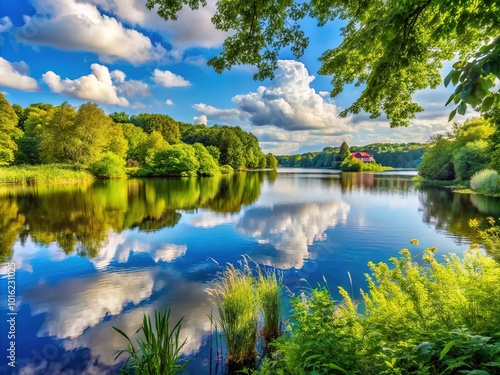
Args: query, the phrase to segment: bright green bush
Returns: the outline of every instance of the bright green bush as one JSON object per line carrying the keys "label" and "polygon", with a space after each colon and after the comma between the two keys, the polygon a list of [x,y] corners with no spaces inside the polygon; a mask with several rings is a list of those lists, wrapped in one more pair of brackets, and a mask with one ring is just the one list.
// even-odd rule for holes
{"label": "bright green bush", "polygon": [[472,177],[470,183],[470,187],[475,191],[482,194],[495,195],[500,195],[500,175],[494,170],[489,169],[485,169],[475,173]]}
{"label": "bright green bush", "polygon": [[197,176],[215,176],[220,174],[220,170],[217,163],[207,149],[200,143],[196,143],[192,145],[194,149],[196,157],[199,163],[199,167],[197,171]]}
{"label": "bright green bush", "polygon": [[345,171],[356,172],[361,171],[378,172],[393,169],[390,167],[385,167],[379,164],[375,163],[367,163],[363,162],[355,158],[347,159],[343,161],[340,165],[340,170]]}
{"label": "bright green bush", "polygon": [[177,144],[160,150],[155,153],[152,171],[154,176],[180,176],[185,177],[196,176],[199,168],[200,168],[200,163],[196,157],[195,150],[191,145],[183,144]]}
{"label": "bright green bush", "polygon": [[98,178],[109,179],[118,179],[127,177],[126,168],[126,164],[125,160],[121,157],[111,152],[106,152],[98,161],[91,165],[90,170],[93,175]]}
{"label": "bright green bush", "polygon": [[229,165],[224,165],[220,167],[220,172],[223,174],[227,174],[234,173],[234,169]]}
{"label": "bright green bush", "polygon": [[369,288],[363,295],[364,313],[360,314],[347,292],[340,287],[343,302],[335,304],[329,291],[325,288],[315,289],[308,295],[304,294],[292,301],[293,310],[286,334],[275,342],[277,357],[269,359],[262,373],[298,375],[315,373],[320,374],[340,373],[353,374],[441,374],[466,373],[470,370],[487,371],[493,375],[500,367],[500,344],[498,338],[500,331],[500,267],[493,259],[473,250],[467,251],[462,259],[455,255],[447,256],[443,263],[437,263],[433,253],[434,249],[427,249],[423,256],[424,265],[415,262],[407,249],[403,249],[401,258],[391,258],[391,263],[369,264],[373,274],[367,276]]}

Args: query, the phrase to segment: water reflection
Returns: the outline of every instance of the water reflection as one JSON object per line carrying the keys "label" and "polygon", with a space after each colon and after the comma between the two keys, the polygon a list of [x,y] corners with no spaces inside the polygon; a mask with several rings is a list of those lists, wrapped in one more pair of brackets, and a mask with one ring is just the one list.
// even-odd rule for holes
{"label": "water reflection", "polygon": [[231,176],[212,178],[161,179],[97,182],[88,184],[54,185],[31,187],[18,187],[4,186],[0,187],[0,261],[4,262],[11,258],[13,246],[18,238],[23,245],[30,239],[37,244],[48,246],[55,243],[67,254],[75,252],[83,256],[96,257],[101,249],[107,247],[112,240],[109,233],[119,233],[126,229],[137,229],[141,231],[155,231],[163,228],[176,226],[183,214],[177,210],[192,210],[203,208],[223,213],[235,213],[240,211],[242,206],[251,204],[258,198],[265,173],[239,173]]}
{"label": "water reflection", "polygon": [[340,222],[345,223],[349,212],[349,206],[345,201],[338,200],[330,202],[320,203],[284,204],[268,207],[260,207],[249,209],[237,223],[235,228],[246,235],[254,238],[261,244],[272,244],[272,250],[262,254],[252,254],[253,259],[261,263],[283,269],[303,267],[304,259],[310,258],[309,247],[316,241],[322,241],[326,239],[326,229],[336,226]]}

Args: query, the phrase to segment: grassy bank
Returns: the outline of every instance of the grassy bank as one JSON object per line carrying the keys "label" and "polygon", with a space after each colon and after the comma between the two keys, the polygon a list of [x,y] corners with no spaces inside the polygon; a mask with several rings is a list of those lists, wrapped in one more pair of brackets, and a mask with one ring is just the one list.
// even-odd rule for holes
{"label": "grassy bank", "polygon": [[77,169],[73,166],[60,164],[47,164],[49,165],[29,166],[0,167],[0,184],[9,184],[30,185],[56,183],[68,183],[93,180],[93,176],[88,171]]}

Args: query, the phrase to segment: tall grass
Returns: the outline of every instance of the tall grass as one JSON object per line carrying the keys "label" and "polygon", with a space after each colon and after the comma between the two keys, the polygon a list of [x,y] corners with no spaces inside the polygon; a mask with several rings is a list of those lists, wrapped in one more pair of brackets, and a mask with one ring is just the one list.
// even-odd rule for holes
{"label": "tall grass", "polygon": [[256,292],[258,301],[263,313],[264,320],[263,333],[266,342],[269,342],[275,339],[280,335],[281,331],[282,304],[283,296],[283,285],[281,277],[277,275],[275,271],[268,270],[264,272],[258,269],[258,276],[256,286]]}
{"label": "tall grass", "polygon": [[226,346],[228,354],[227,359],[230,367],[236,364],[242,364],[251,366],[255,361],[255,351],[257,339],[257,321],[258,315],[254,283],[254,278],[249,267],[246,258],[242,264],[242,269],[237,269],[233,265],[229,264],[221,275],[213,282],[214,287],[208,290],[214,301],[219,317],[215,319],[217,328],[222,334],[222,338]]}
{"label": "tall grass", "polygon": [[112,327],[120,334],[127,339],[128,343],[127,349],[117,351],[115,359],[118,359],[122,354],[128,356],[124,366],[121,370],[121,374],[150,375],[154,375],[158,374],[167,375],[175,375],[183,373],[185,367],[190,360],[181,360],[181,351],[184,346],[186,341],[180,342],[179,338],[183,317],[171,329],[169,324],[170,316],[170,308],[162,313],[155,311],[154,327],[149,316],[144,315],[142,325],[137,332],[136,345],[134,345],[128,335],[118,328]]}
{"label": "tall grass", "polygon": [[29,185],[55,183],[65,183],[83,181],[93,180],[93,176],[87,171],[77,169],[73,166],[61,164],[47,164],[49,165],[0,167],[0,184],[12,184]]}

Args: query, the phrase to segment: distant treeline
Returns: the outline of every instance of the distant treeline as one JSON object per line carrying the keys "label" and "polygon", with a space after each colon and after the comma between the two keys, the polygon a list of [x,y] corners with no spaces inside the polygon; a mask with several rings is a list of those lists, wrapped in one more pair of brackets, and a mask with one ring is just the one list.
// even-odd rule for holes
{"label": "distant treeline", "polygon": [[[373,155],[377,163],[395,168],[416,168],[420,163],[426,148],[426,144],[414,143],[375,143],[364,146],[352,146],[348,149],[352,152],[364,151]],[[340,147],[326,147],[320,152],[311,152],[298,155],[288,155],[277,156],[278,165],[284,167],[319,168],[336,168],[338,163]]]}
{"label": "distant treeline", "polygon": [[17,104],[11,105],[0,92],[0,166],[19,165],[62,164],[90,171],[94,176],[102,178],[114,178],[125,177],[126,167],[134,167],[138,176],[211,176],[236,170],[270,167],[274,169],[278,163],[272,154],[264,155],[256,137],[238,127],[216,125],[212,127],[182,123],[165,114],[154,114],[144,113],[131,116],[123,112],[107,115],[96,103],[86,103],[76,108],[65,102],[58,106],[42,103],[35,103],[24,108]]}

